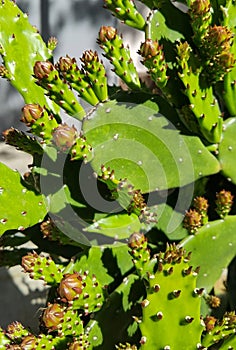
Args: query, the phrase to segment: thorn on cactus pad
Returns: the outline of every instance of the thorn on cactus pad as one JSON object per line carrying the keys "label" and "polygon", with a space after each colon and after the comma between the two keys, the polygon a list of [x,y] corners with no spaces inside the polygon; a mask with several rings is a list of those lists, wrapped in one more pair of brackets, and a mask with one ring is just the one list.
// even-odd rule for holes
{"label": "thorn on cactus pad", "polygon": [[146,336],[142,336],[140,342],[141,345],[144,345],[147,341],[147,337]]}

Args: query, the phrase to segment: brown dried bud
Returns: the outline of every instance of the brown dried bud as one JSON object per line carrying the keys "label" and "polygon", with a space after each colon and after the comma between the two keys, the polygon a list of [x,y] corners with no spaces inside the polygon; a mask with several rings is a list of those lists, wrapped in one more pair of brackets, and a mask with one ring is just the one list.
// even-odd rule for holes
{"label": "brown dried bud", "polygon": [[35,336],[33,335],[29,335],[25,337],[24,338],[21,344],[21,348],[22,350],[35,349],[37,348],[37,340]]}
{"label": "brown dried bud", "polygon": [[77,136],[77,129],[73,126],[71,127],[69,126],[65,123],[61,124],[53,131],[53,141],[56,146],[60,151],[64,152],[69,150],[75,143]]}
{"label": "brown dried bud", "polygon": [[159,44],[157,40],[147,39],[143,44],[142,42],[140,49],[140,54],[143,56],[141,57],[149,58],[157,56],[160,52],[162,48]]}
{"label": "brown dried bud", "polygon": [[206,319],[205,317],[204,322],[206,327],[206,331],[209,332],[214,329],[216,322],[217,321],[215,317],[211,316],[206,316]]}
{"label": "brown dried bud", "polygon": [[205,198],[200,196],[195,198],[194,199],[194,207],[200,214],[207,213],[208,207],[209,207],[208,202],[209,201]]}
{"label": "brown dried bud", "polygon": [[223,218],[229,213],[233,204],[233,200],[234,196],[232,195],[230,191],[223,190],[216,194],[216,200],[215,202],[217,207],[216,210],[216,211],[222,219]]}
{"label": "brown dried bud", "polygon": [[30,253],[27,255],[22,257],[22,259],[21,264],[25,271],[28,272],[32,272],[34,265],[35,265],[38,258],[39,257],[37,253]]}
{"label": "brown dried bud", "polygon": [[70,56],[66,55],[66,57],[60,57],[60,58],[57,64],[58,69],[62,72],[67,72],[67,71],[72,69],[73,64],[77,63],[75,58],[71,58]]}
{"label": "brown dried bud", "polygon": [[186,212],[183,224],[184,224],[184,227],[188,230],[190,234],[195,234],[197,231],[202,225],[202,217],[200,213],[198,211],[190,209],[190,210]]}
{"label": "brown dried bud", "polygon": [[57,304],[49,304],[47,308],[45,310],[43,314],[42,319],[46,327],[52,329],[52,330],[57,328],[58,324],[60,324],[63,319],[64,315],[64,310],[61,305]]}
{"label": "brown dried bud", "polygon": [[217,47],[221,47],[221,49],[230,49],[230,45],[233,35],[231,31],[228,27],[223,26],[219,26],[215,25],[209,29],[207,41],[211,43],[211,45],[216,45]]}
{"label": "brown dried bud", "polygon": [[56,69],[50,61],[37,61],[34,66],[34,73],[35,77],[36,77],[40,80],[42,80],[44,78],[48,78],[48,77],[51,72],[52,71]]}
{"label": "brown dried bud", "polygon": [[37,104],[26,104],[22,109],[22,116],[21,121],[25,123],[27,126],[31,126],[35,121],[41,117],[42,117],[44,109],[39,105]]}
{"label": "brown dried bud", "polygon": [[210,10],[211,5],[209,0],[195,0],[195,1],[191,3],[191,12],[195,14],[196,15],[203,15],[209,12]]}
{"label": "brown dried bud", "polygon": [[98,37],[100,42],[102,43],[108,41],[113,40],[117,34],[117,31],[114,27],[110,26],[102,26],[100,29],[99,33],[99,37]]}
{"label": "brown dried bud", "polygon": [[213,295],[209,295],[206,300],[207,300],[208,305],[212,308],[217,308],[219,307],[221,303],[221,299],[218,297]]}
{"label": "brown dried bud", "polygon": [[144,234],[137,232],[135,233],[134,233],[129,237],[128,246],[133,249],[135,248],[142,247],[145,242],[146,242],[146,238],[145,238]]}
{"label": "brown dried bud", "polygon": [[83,287],[82,278],[80,274],[76,272],[72,274],[67,273],[61,281],[58,290],[58,292],[61,298],[64,299],[64,297],[67,301],[71,301],[74,299],[79,295],[82,293]]}
{"label": "brown dried bud", "polygon": [[82,62],[86,64],[86,62],[98,62],[99,60],[98,53],[95,51],[90,50],[86,50],[83,54],[82,58],[81,59]]}

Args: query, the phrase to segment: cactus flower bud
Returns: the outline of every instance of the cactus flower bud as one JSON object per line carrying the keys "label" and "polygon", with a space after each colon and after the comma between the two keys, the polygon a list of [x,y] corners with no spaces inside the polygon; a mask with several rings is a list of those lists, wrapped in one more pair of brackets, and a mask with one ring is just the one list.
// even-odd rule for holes
{"label": "cactus flower bud", "polygon": [[43,314],[42,319],[46,327],[51,329],[52,330],[56,329],[59,323],[60,324],[62,322],[64,315],[64,310],[61,305],[57,304],[49,304],[47,308],[45,310]]}
{"label": "cactus flower bud", "polygon": [[37,104],[26,104],[22,109],[22,116],[21,121],[25,123],[27,126],[31,126],[36,120],[42,117],[44,109],[39,105]]}
{"label": "cactus flower bud", "polygon": [[209,12],[210,10],[211,5],[209,0],[196,0],[191,3],[191,10],[192,14],[197,15],[203,15]]}
{"label": "cactus flower bud", "polygon": [[39,257],[37,253],[30,253],[27,255],[22,257],[22,261],[21,264],[25,271],[28,272],[32,272],[34,266],[36,262]]}
{"label": "cactus flower bud", "polygon": [[37,61],[34,66],[34,73],[35,77],[36,77],[40,80],[42,80],[44,78],[48,78],[49,74],[55,69],[53,65],[50,61]]}
{"label": "cactus flower bud", "polygon": [[72,69],[73,65],[76,64],[76,59],[74,58],[72,58],[67,55],[65,56],[67,57],[60,57],[59,62],[58,60],[57,66],[61,72],[67,72],[67,71]]}
{"label": "cactus flower bud", "polygon": [[95,51],[90,50],[86,50],[83,54],[82,58],[81,59],[82,62],[86,64],[88,62],[95,62],[93,61],[98,62],[99,60],[98,53]]}
{"label": "cactus flower bud", "polygon": [[208,202],[206,198],[199,196],[194,199],[194,207],[200,214],[205,213],[206,213],[209,205],[208,206]]}
{"label": "cactus flower bud", "polygon": [[37,348],[37,340],[35,336],[33,335],[29,335],[27,336],[26,336],[23,340],[21,344],[21,348],[22,350],[35,349]]}
{"label": "cactus flower bud", "polygon": [[102,26],[100,29],[98,39],[100,43],[107,42],[105,41],[113,40],[117,34],[117,30],[114,27],[110,26]]}
{"label": "cactus flower bud", "polygon": [[234,197],[231,193],[230,191],[222,190],[216,194],[216,202],[215,200],[216,206],[217,206],[216,211],[221,218],[223,218],[226,216],[227,216],[231,209],[233,203],[233,199]]}
{"label": "cactus flower bud", "polygon": [[49,50],[54,51],[57,46],[58,42],[57,38],[55,37],[50,37],[47,44]]}
{"label": "cactus flower bud", "polygon": [[205,325],[207,333],[208,332],[209,332],[213,330],[215,326],[217,319],[215,317],[211,316],[206,316],[206,318],[204,320]]}
{"label": "cactus flower bud", "polygon": [[160,48],[160,46],[157,40],[148,39],[143,43],[141,45],[140,50],[140,54],[145,58],[150,58],[155,56],[159,54]]}
{"label": "cactus flower bud", "polygon": [[83,288],[82,277],[78,272],[71,274],[65,274],[64,278],[61,281],[59,286],[58,291],[59,294],[62,299],[66,299],[67,301],[71,301],[78,297],[82,292]]}
{"label": "cactus flower bud", "polygon": [[140,247],[144,246],[143,245],[147,240],[145,236],[144,235],[144,234],[137,232],[134,233],[129,237],[128,246],[133,249]]}
{"label": "cactus flower bud", "polygon": [[56,146],[60,151],[64,152],[70,149],[75,143],[77,136],[77,129],[73,126],[71,127],[69,126],[65,123],[61,124],[53,131],[53,141]]}
{"label": "cactus flower bud", "polygon": [[190,210],[186,212],[184,220],[184,227],[188,230],[190,234],[195,234],[197,231],[202,225],[202,217],[200,213],[196,210],[194,209],[190,209]]}

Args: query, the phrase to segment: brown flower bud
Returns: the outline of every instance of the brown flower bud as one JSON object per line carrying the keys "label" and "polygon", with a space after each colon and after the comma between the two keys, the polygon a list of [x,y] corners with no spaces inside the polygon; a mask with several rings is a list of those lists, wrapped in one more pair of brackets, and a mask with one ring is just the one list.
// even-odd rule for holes
{"label": "brown flower bud", "polygon": [[208,12],[209,12],[210,8],[210,1],[208,0],[195,0],[195,1],[191,3],[191,12],[192,12],[197,15],[202,15]]}
{"label": "brown flower bud", "polygon": [[143,56],[141,57],[149,58],[154,57],[159,54],[161,48],[157,40],[147,39],[143,44],[142,42],[140,49],[140,54]]}
{"label": "brown flower bud", "polygon": [[66,299],[67,301],[71,301],[76,298],[76,297],[82,293],[83,287],[82,278],[80,274],[76,272],[72,274],[65,274],[64,278],[61,281],[59,286],[58,291],[59,294],[62,299]]}
{"label": "brown flower bud", "polygon": [[32,272],[34,265],[35,265],[38,258],[39,257],[37,253],[30,253],[27,255],[22,257],[22,259],[21,264],[25,271],[28,272]]}
{"label": "brown flower bud", "polygon": [[194,207],[200,214],[205,213],[207,212],[208,208],[208,202],[206,198],[200,196],[195,198],[194,199]]}
{"label": "brown flower bud", "polygon": [[42,319],[46,327],[52,329],[56,329],[58,324],[59,324],[62,322],[64,315],[64,310],[61,305],[57,304],[49,304],[47,308],[45,310],[43,314]]}
{"label": "brown flower bud", "polygon": [[135,248],[142,247],[145,242],[146,242],[146,238],[145,238],[144,234],[137,232],[136,232],[132,234],[129,238],[128,244],[130,248],[134,249]]}
{"label": "brown flower bud", "polygon": [[21,348],[22,350],[35,349],[37,348],[37,340],[35,336],[33,335],[29,335],[25,337],[24,338],[21,344]]}
{"label": "brown flower bud", "polygon": [[67,57],[60,57],[60,58],[57,64],[58,69],[62,72],[67,72],[67,71],[72,69],[73,64],[76,63],[76,59],[74,58],[72,58],[67,55],[65,56]]}
{"label": "brown flower bud", "polygon": [[86,62],[95,62],[99,61],[98,53],[95,51],[90,50],[86,50],[83,54],[83,55],[81,59],[82,62],[86,64]]}
{"label": "brown flower bud", "polygon": [[35,77],[36,77],[40,80],[42,80],[44,78],[48,78],[48,77],[51,72],[52,71],[56,69],[50,61],[37,61],[34,66],[34,73]]}
{"label": "brown flower bud", "polygon": [[117,31],[114,27],[108,26],[103,26],[100,28],[99,35],[99,40],[101,43],[112,40],[114,39],[117,33]]}
{"label": "brown flower bud", "polygon": [[194,209],[195,210],[190,209],[190,210],[186,212],[183,224],[184,224],[184,227],[188,230],[190,234],[195,234],[197,231],[202,225],[202,217],[200,213]]}
{"label": "brown flower bud", "polygon": [[31,126],[35,121],[41,117],[42,117],[44,109],[39,105],[37,104],[26,104],[22,109],[22,116],[21,121],[25,123],[27,126]]}
{"label": "brown flower bud", "polygon": [[53,135],[53,141],[57,148],[63,152],[67,151],[68,150],[74,145],[77,137],[77,129],[73,126],[71,127],[66,124],[66,123],[62,123],[64,124],[61,124],[54,130]]}
{"label": "brown flower bud", "polygon": [[230,191],[223,190],[216,194],[216,200],[215,202],[217,207],[216,210],[216,211],[222,219],[223,218],[229,213],[233,204],[233,200],[234,196],[232,195]]}
{"label": "brown flower bud", "polygon": [[206,328],[207,332],[213,331],[211,330],[215,327],[216,321],[217,321],[215,317],[211,316],[206,316],[206,319],[205,317],[204,321]]}

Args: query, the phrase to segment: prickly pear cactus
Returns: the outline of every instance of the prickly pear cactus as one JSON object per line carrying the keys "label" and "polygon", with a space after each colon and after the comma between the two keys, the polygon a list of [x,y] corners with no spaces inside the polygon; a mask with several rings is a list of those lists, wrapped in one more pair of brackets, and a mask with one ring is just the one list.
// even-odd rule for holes
{"label": "prickly pear cactus", "polygon": [[[196,288],[196,281],[198,273],[198,268],[194,269],[189,263],[190,257],[184,250],[173,245],[168,246],[165,252],[157,254],[151,259],[147,255],[147,249],[144,245],[145,241],[143,237],[131,236],[129,244],[131,248],[131,254],[134,258],[136,265],[142,261],[144,266],[149,264],[149,268],[144,278],[147,280],[147,293],[146,298],[142,300],[141,304],[142,308],[142,316],[137,321],[142,334],[141,341],[141,349],[179,349],[181,348],[192,349],[195,343],[197,347],[201,342],[201,336],[203,329],[200,318],[200,306],[201,302],[200,297],[203,293],[203,289]],[[169,331],[171,326],[171,337]],[[138,249],[138,254],[135,253]]]}
{"label": "prickly pear cactus", "polygon": [[35,28],[29,23],[27,14],[23,13],[12,0],[8,0],[0,2],[0,20],[1,24],[0,45],[0,51],[4,64],[3,77],[7,78],[10,82],[19,92],[23,97],[26,103],[38,103],[43,106],[46,106],[55,113],[58,114],[58,109],[52,101],[46,97],[44,91],[35,84],[35,79],[33,76],[33,68],[36,61],[43,60],[47,60],[51,59],[52,55],[51,51],[46,46],[36,28]]}
{"label": "prickly pear cactus", "polygon": [[[233,1],[190,0],[177,5],[170,1],[145,0],[141,2],[151,9],[146,20],[132,0],[104,0],[104,7],[125,24],[143,32],[144,39],[138,52],[140,61],[146,69],[147,77],[141,79],[129,49],[116,28],[104,25],[99,30],[97,42],[116,75],[122,83],[118,86],[109,86],[105,66],[96,51],[86,50],[79,60],[65,55],[54,64],[52,53],[57,41],[51,38],[47,46],[14,1],[2,0],[0,4],[0,53],[4,61],[0,72],[23,96],[26,104],[22,109],[21,121],[26,125],[31,135],[12,128],[4,132],[5,142],[32,155],[32,163],[23,177],[1,163],[0,194],[0,231],[3,250],[1,265],[12,265],[22,257],[22,266],[30,278],[40,280],[51,288],[47,302],[40,318],[40,332],[36,335],[15,321],[4,331],[0,328],[0,348],[19,349],[133,349],[187,350],[210,348],[231,349],[235,348],[235,312],[228,306],[220,310],[217,318],[212,310],[221,304],[213,285],[235,257],[236,209],[232,199],[236,196],[235,155],[235,48],[236,6]],[[20,245],[29,241],[34,243],[36,251],[30,252]],[[68,114],[68,122],[62,122],[59,109]],[[85,100],[87,114],[77,98]]]}

